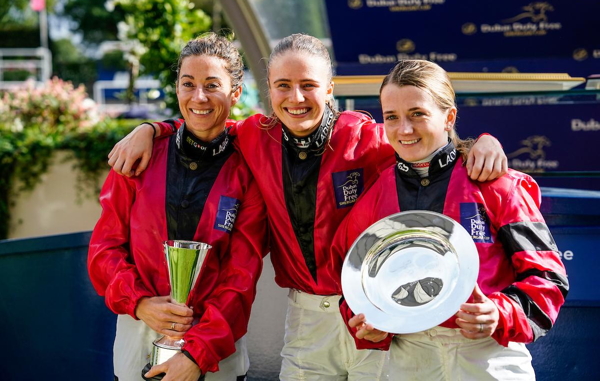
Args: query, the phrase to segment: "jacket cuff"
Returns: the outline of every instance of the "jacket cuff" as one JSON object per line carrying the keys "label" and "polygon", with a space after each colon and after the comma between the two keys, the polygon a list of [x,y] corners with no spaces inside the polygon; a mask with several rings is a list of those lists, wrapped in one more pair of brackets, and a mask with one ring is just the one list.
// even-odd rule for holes
{"label": "jacket cuff", "polygon": [[175,133],[177,128],[176,127],[174,121],[168,120],[167,121],[159,122],[154,122],[154,124],[158,126],[158,130],[160,134],[159,137],[162,137],[166,135],[171,135]]}
{"label": "jacket cuff", "polygon": [[182,352],[187,358],[191,360],[194,364],[198,365],[196,361],[193,357],[187,350],[183,349]]}
{"label": "jacket cuff", "polygon": [[209,351],[203,348],[199,348],[195,345],[191,345],[187,342],[182,350],[182,353],[192,360],[200,369],[202,374],[209,372],[215,372],[219,371],[219,365],[218,367],[219,360],[209,355]]}
{"label": "jacket cuff", "polygon": [[356,348],[360,350],[365,349],[373,349],[386,351],[390,348],[393,337],[389,332],[387,337],[383,340],[379,342],[374,342],[364,339],[360,339],[356,337],[356,330],[348,325],[349,320],[355,315],[343,298],[340,301],[340,312],[348,330],[348,331],[354,340]]}
{"label": "jacket cuff", "polygon": [[[150,297],[154,296],[153,294],[144,289],[125,288],[121,283],[122,288],[112,284],[107,291],[105,295],[105,303],[115,314],[125,314],[129,315],[138,321],[140,319],[134,314],[140,300],[144,297]],[[126,289],[129,293],[122,292]]]}

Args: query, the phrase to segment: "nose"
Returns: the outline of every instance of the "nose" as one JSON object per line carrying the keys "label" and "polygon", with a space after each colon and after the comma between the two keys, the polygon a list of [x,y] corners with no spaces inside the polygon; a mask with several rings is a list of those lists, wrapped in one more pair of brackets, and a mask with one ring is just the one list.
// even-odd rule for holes
{"label": "nose", "polygon": [[399,121],[398,126],[398,132],[402,134],[409,134],[413,133],[413,129],[412,124],[408,119],[403,118]]}
{"label": "nose", "polygon": [[207,100],[207,98],[203,88],[202,87],[198,87],[194,92],[192,98],[193,101],[200,102],[206,102]]}
{"label": "nose", "polygon": [[296,103],[300,103],[304,101],[305,99],[303,95],[302,90],[298,87],[293,87],[290,96],[290,101]]}

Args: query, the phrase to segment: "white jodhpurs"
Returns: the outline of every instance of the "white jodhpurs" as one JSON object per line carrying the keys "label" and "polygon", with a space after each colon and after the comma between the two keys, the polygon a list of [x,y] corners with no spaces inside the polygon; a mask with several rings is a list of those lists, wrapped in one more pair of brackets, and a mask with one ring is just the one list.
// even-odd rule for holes
{"label": "white jodhpurs", "polygon": [[390,380],[414,381],[458,381],[515,380],[530,381],[535,379],[535,374],[531,362],[531,356],[524,344],[511,342],[508,347],[503,347],[490,337],[484,339],[474,340],[468,339],[461,335],[458,329],[451,329],[438,326],[429,330],[413,334],[398,335],[394,337],[390,351],[390,359],[389,372]]}
{"label": "white jodhpurs", "polygon": [[388,352],[376,350],[357,350],[354,340],[348,331],[339,311],[339,304],[340,296],[318,296],[291,290],[289,294],[286,320],[284,346],[281,353],[283,358],[280,379],[286,381],[294,380],[337,381],[346,380],[355,381],[362,380],[366,381],[387,380],[384,374],[384,370],[387,365]]}
{"label": "white jodhpurs", "polygon": [[[130,315],[118,315],[117,320],[117,327],[113,350],[113,357],[114,373],[118,378],[119,381],[141,381],[142,370],[150,360],[150,353],[151,355],[154,340],[162,336],[151,329],[142,321],[133,319]],[[205,381],[236,381],[238,377],[246,374],[249,367],[249,362],[245,336],[236,342],[236,352],[219,363],[219,371],[215,373],[208,372],[205,376]]]}

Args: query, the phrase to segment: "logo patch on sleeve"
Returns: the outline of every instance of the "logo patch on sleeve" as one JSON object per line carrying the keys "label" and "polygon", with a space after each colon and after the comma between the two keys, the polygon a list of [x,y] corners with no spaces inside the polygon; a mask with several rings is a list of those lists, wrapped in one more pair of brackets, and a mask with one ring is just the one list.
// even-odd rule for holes
{"label": "logo patch on sleeve", "polygon": [[364,187],[363,169],[361,168],[352,170],[332,173],[332,177],[335,196],[338,209],[352,206],[363,191]]}
{"label": "logo patch on sleeve", "polygon": [[221,196],[220,199],[216,218],[214,228],[229,233],[232,231],[237,215],[238,209],[241,202],[237,199],[225,196]]}
{"label": "logo patch on sleeve", "polygon": [[460,223],[470,234],[475,243],[493,243],[490,231],[489,220],[485,209],[482,204],[476,203],[460,203]]}

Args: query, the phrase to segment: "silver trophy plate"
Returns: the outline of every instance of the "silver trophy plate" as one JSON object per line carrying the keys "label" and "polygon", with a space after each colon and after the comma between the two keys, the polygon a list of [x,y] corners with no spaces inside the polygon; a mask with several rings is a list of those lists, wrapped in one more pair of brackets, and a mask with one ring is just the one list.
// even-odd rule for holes
{"label": "silver trophy plate", "polygon": [[387,332],[402,334],[418,332],[437,326],[455,314],[472,293],[476,283],[479,269],[479,257],[473,238],[459,223],[444,215],[428,211],[407,211],[383,218],[366,229],[356,240],[346,256],[342,270],[342,287],[344,296],[349,306],[355,314],[364,313],[367,321],[377,329]]}

